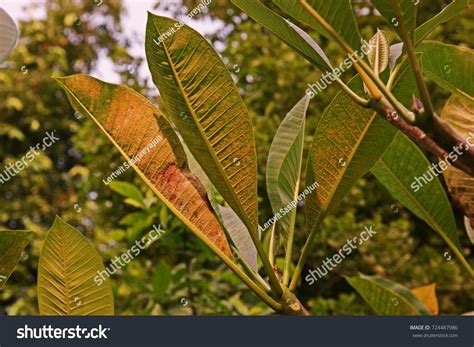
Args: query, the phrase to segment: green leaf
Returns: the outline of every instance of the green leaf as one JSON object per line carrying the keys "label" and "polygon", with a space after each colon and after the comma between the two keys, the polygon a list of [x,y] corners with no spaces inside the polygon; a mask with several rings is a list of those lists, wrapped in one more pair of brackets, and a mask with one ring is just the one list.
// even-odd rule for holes
{"label": "green leaf", "polygon": [[274,12],[264,5],[258,0],[251,2],[247,0],[232,0],[233,3],[257,22],[270,31],[295,50],[306,59],[323,71],[330,69],[330,63],[328,58],[318,44],[305,32],[297,26]]}
{"label": "green leaf", "polygon": [[140,191],[134,185],[127,182],[119,181],[115,180],[109,183],[109,184],[112,190],[127,198],[129,198],[137,202],[138,204],[137,208],[138,207],[143,207],[144,205],[143,200],[144,202],[144,198]]}
{"label": "green leaf", "polygon": [[432,166],[418,147],[403,134],[399,132],[390,146],[371,171],[393,196],[417,216],[428,224],[432,229],[436,231],[456,254],[465,267],[469,270],[469,266],[459,250],[460,246],[454,215],[446,193],[434,169],[435,175],[428,170]]}
{"label": "green leaf", "polygon": [[424,23],[417,28],[415,32],[415,45],[417,45],[427,37],[433,31],[435,27],[450,20],[454,18],[464,10],[469,7],[469,0],[454,0],[439,13],[435,16]]}
{"label": "green leaf", "polygon": [[359,277],[345,277],[349,284],[353,287],[374,310],[379,315],[393,316],[398,315],[431,315],[431,313],[421,301],[419,301],[409,289],[401,285],[378,276],[367,276],[359,273]]}
{"label": "green leaf", "polygon": [[[357,49],[360,45],[360,35],[354,13],[350,0],[331,1],[323,0],[307,0],[307,3],[313,7],[319,14],[322,17],[340,34],[353,49]],[[328,38],[332,39],[325,29],[310,14],[298,1],[278,0],[272,0],[278,6],[286,13],[299,21],[308,25],[319,33]]]}
{"label": "green leaf", "polygon": [[370,46],[368,58],[371,65],[377,75],[383,72],[387,67],[389,62],[390,50],[388,38],[386,34],[383,30],[377,29],[376,33],[369,41]]}
{"label": "green leaf", "polygon": [[474,51],[469,48],[445,44],[433,41],[425,41],[417,47],[417,52],[422,53],[422,65],[424,74],[443,88],[451,92],[463,93],[468,96],[474,96],[474,78],[471,77],[474,75]]}
{"label": "green leaf", "polygon": [[[402,19],[411,38],[414,39],[414,34],[416,26],[417,7],[416,3],[412,0],[399,0],[398,2],[402,15]],[[398,34],[401,38],[400,29],[401,26],[394,13],[391,1],[389,0],[371,0],[372,3],[377,9],[385,20]]]}
{"label": "green leaf", "polygon": [[101,258],[92,245],[81,233],[57,216],[54,224],[48,232],[45,239],[38,264],[38,298],[40,315],[77,315],[81,316],[100,315],[114,315],[114,301],[110,282]]}
{"label": "green leaf", "polygon": [[[251,232],[256,234],[258,225],[257,206],[257,188],[256,151],[252,126],[249,115],[229,72],[211,45],[198,33],[189,27],[169,18],[154,15],[150,13],[148,17],[146,40],[146,51],[147,59],[154,83],[158,88],[167,110],[167,115],[171,117],[191,152],[216,188],[230,206],[239,216]],[[169,37],[167,33],[178,27],[177,31]]]}
{"label": "green leaf", "polygon": [[238,251],[240,255],[246,262],[254,271],[258,271],[257,262],[257,251],[255,246],[246,227],[240,219],[232,209],[227,207],[219,206],[220,215],[221,215],[224,226],[230,236]]}
{"label": "green leaf", "polygon": [[[306,221],[308,233],[316,229],[327,214],[331,212],[342,200],[359,178],[366,174],[382,155],[392,141],[397,131],[393,126],[374,112],[359,106],[351,98],[341,91],[326,109],[317,126],[312,145],[309,152],[306,179],[307,186],[315,182],[319,184],[318,188],[306,198]],[[412,95],[416,93],[416,83],[412,72],[408,63],[404,63],[394,84],[393,94],[405,105],[411,102]],[[348,85],[357,92],[362,93],[363,89],[362,83],[357,76]]]}
{"label": "green leaf", "polygon": [[8,230],[0,230],[0,289],[3,287],[13,271],[21,257],[23,251],[29,241],[32,234],[30,231]]}
{"label": "green leaf", "polygon": [[[299,191],[303,152],[304,140],[305,118],[310,99],[306,94],[284,118],[279,127],[273,141],[269,152],[266,171],[266,179],[268,196],[275,215],[281,215],[280,209],[284,209],[290,202],[296,200]],[[288,239],[288,233],[291,227],[291,213],[286,213],[278,220],[280,227],[278,229],[286,242]],[[296,212],[294,208],[292,212]]]}
{"label": "green leaf", "polygon": [[208,201],[204,190],[197,179],[186,169],[186,155],[176,134],[163,114],[144,97],[128,88],[106,83],[85,75],[75,75],[57,80],[66,92],[71,103],[76,110],[82,114],[90,116],[93,120],[120,152],[126,160],[137,159],[133,168],[164,204],[198,237],[221,256],[222,253],[231,258],[231,252],[223,230]]}
{"label": "green leaf", "polygon": [[165,260],[161,260],[156,267],[153,274],[153,286],[154,294],[157,299],[161,299],[166,292],[171,282],[171,268]]}

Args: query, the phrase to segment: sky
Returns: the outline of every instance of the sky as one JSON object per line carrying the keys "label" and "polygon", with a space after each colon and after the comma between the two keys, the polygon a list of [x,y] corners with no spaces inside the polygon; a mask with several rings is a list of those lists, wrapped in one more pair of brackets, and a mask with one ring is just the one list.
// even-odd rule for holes
{"label": "sky", "polygon": [[[158,14],[170,16],[170,13],[156,9],[152,9],[157,0],[122,0],[127,12],[122,19],[124,29],[131,29],[127,36],[132,37],[135,32],[137,38],[143,38],[138,41],[133,40],[134,44],[128,52],[132,55],[145,58],[144,41],[147,16],[147,11]],[[19,19],[37,18],[41,18],[45,16],[45,12],[39,10],[31,12],[24,11],[24,6],[34,2],[42,2],[43,0],[38,1],[26,0],[0,0],[0,7],[4,9],[17,23]],[[92,75],[101,79],[114,83],[119,83],[118,75],[114,72],[112,64],[106,56],[100,56],[97,68],[93,71]],[[222,24],[207,18],[198,21],[192,20],[186,23],[195,29],[203,35],[212,33],[221,28]],[[146,64],[142,64],[141,68],[138,72],[143,78],[149,75],[148,69]],[[99,5],[101,1],[105,2],[108,0],[83,0],[86,1],[92,1]],[[175,2],[178,0],[171,0],[170,1]]]}

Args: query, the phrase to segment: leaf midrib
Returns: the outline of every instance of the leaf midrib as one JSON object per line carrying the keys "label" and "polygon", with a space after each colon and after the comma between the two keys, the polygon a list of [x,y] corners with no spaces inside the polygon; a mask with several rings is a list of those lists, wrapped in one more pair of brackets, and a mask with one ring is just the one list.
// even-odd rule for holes
{"label": "leaf midrib", "polygon": [[66,309],[68,316],[71,312],[70,303],[70,296],[69,294],[70,290],[69,286],[70,286],[69,282],[70,282],[67,269],[69,265],[67,263],[65,255],[64,246],[64,240],[63,238],[65,233],[61,232],[59,236],[59,241],[61,249],[60,260],[62,267],[63,274],[65,281],[65,285],[66,305]]}

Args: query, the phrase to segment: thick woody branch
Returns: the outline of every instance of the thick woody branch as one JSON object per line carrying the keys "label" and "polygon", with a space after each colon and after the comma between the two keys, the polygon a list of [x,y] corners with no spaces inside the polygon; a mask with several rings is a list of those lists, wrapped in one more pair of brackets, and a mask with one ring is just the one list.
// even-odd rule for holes
{"label": "thick woody branch", "polygon": [[442,147],[436,142],[426,133],[418,127],[409,124],[402,119],[390,104],[384,99],[377,101],[372,101],[371,106],[379,115],[385,118],[405,134],[421,148],[446,161],[450,164],[474,177],[474,166],[473,162],[474,158],[474,147],[470,147],[459,156],[457,160],[451,160],[448,155],[453,149],[454,145],[458,147],[462,144],[468,146],[463,138],[454,132],[445,121],[435,114],[433,116],[433,133],[439,137],[444,138],[444,142]]}

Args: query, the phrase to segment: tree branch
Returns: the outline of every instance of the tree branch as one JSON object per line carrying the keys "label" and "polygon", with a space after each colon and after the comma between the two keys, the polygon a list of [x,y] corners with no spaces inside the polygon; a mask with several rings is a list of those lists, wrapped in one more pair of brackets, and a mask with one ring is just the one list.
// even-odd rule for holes
{"label": "tree branch", "polygon": [[[474,164],[469,163],[463,158],[465,154],[469,154],[468,150],[464,155],[458,156],[458,160],[450,160],[449,156],[449,152],[438,144],[421,129],[415,126],[408,124],[402,119],[388,102],[384,100],[371,102],[371,108],[375,110],[378,114],[386,119],[400,130],[419,146],[425,150],[446,161],[450,164],[467,173],[474,177]],[[447,124],[447,123],[435,114],[433,114],[433,119],[435,120],[436,128],[440,128],[438,131],[446,134],[453,131]],[[456,145],[465,142],[461,140],[455,140]],[[472,160],[473,157],[466,155],[467,160]],[[471,153],[474,149],[474,147],[470,147]],[[460,137],[456,133],[456,138]]]}

